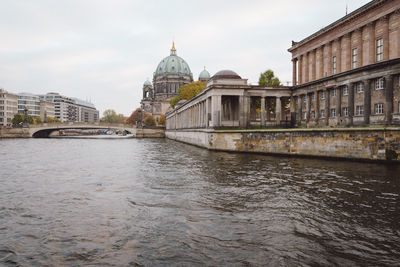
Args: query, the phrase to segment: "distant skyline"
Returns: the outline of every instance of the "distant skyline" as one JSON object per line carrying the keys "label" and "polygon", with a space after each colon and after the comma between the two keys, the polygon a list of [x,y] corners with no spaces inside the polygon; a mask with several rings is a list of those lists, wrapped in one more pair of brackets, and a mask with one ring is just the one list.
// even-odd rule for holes
{"label": "distant skyline", "polygon": [[260,73],[268,69],[272,69],[284,85],[291,80],[292,73],[291,56],[287,50],[291,45],[292,40],[299,41],[344,16],[347,8],[349,13],[371,1],[363,0],[320,1],[316,0],[295,1],[283,0],[278,2],[257,0],[246,2],[237,0],[227,1],[190,1],[172,0],[168,1],[94,0],[72,0],[66,1],[38,0],[34,1],[14,0],[0,0],[2,8],[0,10],[0,88],[15,93],[24,92],[42,94],[49,92],[57,92],[63,95],[91,101],[100,111],[100,117],[105,109],[112,109],[127,116],[138,106],[142,96],[142,86],[147,78],[151,80],[158,63],[169,54],[174,40],[178,56],[183,57],[190,66],[195,81],[205,66],[211,75],[222,69],[231,69],[253,84],[257,84]]}

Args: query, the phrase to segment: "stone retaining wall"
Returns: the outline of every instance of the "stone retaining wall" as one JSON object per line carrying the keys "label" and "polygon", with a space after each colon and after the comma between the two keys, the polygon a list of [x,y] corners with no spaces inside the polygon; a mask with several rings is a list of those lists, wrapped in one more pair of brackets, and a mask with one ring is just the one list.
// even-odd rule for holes
{"label": "stone retaining wall", "polygon": [[367,128],[347,128],[345,129],[309,129],[287,130],[236,130],[225,131],[221,130],[209,131],[194,130],[176,131],[166,131],[166,137],[171,139],[203,147],[212,150],[265,153],[272,154],[307,156],[341,158],[345,158],[365,160],[383,160],[400,161],[400,128],[373,129]]}

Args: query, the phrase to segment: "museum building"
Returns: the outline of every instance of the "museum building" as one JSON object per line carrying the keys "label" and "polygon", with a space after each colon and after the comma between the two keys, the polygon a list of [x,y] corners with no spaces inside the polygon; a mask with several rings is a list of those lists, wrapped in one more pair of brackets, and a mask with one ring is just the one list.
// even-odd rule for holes
{"label": "museum building", "polygon": [[293,80],[291,112],[295,112],[297,124],[303,126],[343,126],[384,124],[382,125],[400,124],[400,0],[374,0],[299,42],[292,42],[292,47],[287,50],[292,53],[293,71]]}

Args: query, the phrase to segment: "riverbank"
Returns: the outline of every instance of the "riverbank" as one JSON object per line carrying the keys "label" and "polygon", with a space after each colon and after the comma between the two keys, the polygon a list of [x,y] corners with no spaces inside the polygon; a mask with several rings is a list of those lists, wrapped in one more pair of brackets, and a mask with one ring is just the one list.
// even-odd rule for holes
{"label": "riverbank", "polygon": [[205,129],[169,130],[166,131],[166,137],[170,139],[194,145],[212,150],[223,151],[258,153],[284,155],[316,157],[379,161],[387,161],[400,163],[400,128],[396,127],[361,127],[359,128],[315,128],[293,129],[270,129],[218,130]]}

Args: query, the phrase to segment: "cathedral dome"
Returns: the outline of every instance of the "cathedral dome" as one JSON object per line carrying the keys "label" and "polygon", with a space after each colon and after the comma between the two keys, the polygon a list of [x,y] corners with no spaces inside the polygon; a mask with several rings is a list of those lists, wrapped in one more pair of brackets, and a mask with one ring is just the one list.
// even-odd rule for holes
{"label": "cathedral dome", "polygon": [[204,67],[204,70],[200,73],[199,77],[199,81],[200,80],[210,79],[210,74]]}
{"label": "cathedral dome", "polygon": [[221,70],[212,76],[212,79],[241,79],[241,77],[235,72],[231,70]]}
{"label": "cathedral dome", "polygon": [[188,65],[185,60],[180,57],[176,55],[176,50],[174,45],[173,43],[170,56],[169,56],[165,58],[159,63],[155,72],[154,73],[154,77],[160,76],[173,75],[184,76],[188,76],[192,77],[192,74]]}

